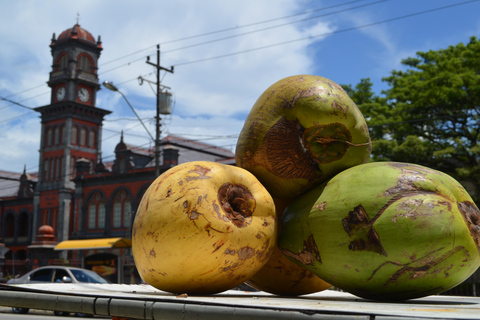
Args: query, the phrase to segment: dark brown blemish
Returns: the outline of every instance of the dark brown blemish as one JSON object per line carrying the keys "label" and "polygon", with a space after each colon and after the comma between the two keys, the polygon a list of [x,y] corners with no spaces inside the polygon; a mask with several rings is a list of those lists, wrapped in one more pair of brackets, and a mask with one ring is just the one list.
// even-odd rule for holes
{"label": "dark brown blemish", "polygon": [[395,265],[401,267],[394,273],[393,273],[383,285],[385,287],[393,283],[397,283],[402,276],[408,274],[410,279],[420,278],[426,275],[430,272],[435,273],[446,272],[446,276],[448,276],[448,271],[454,266],[452,265],[433,270],[438,265],[457,253],[463,251],[468,261],[469,257],[469,252],[462,246],[456,246],[455,248],[451,249],[438,257],[438,253],[444,249],[443,247],[428,253],[424,256],[418,259],[414,259],[410,262],[403,264],[393,261],[387,261],[383,263],[375,269],[367,280],[368,281],[372,279],[378,270],[379,271],[384,265]]}
{"label": "dark brown blemish", "polygon": [[280,250],[287,256],[299,262],[304,265],[313,265],[315,260],[322,263],[319,251],[312,234],[310,235],[306,241],[304,239],[303,250],[296,254],[284,248]]}
{"label": "dark brown blemish", "polygon": [[306,129],[303,134],[303,142],[308,150],[313,161],[322,164],[330,163],[342,159],[348,150],[349,147],[359,147],[372,145],[370,139],[365,143],[357,144],[352,143],[352,135],[345,125],[338,123],[331,123],[326,125],[315,125]]}
{"label": "dark brown blemish", "polygon": [[479,252],[480,252],[480,212],[476,205],[472,202],[467,201],[463,201],[458,203],[458,208],[463,217],[471,235],[476,245]]}
{"label": "dark brown blemish", "polygon": [[198,218],[203,213],[197,212],[195,207],[193,208],[192,209],[188,200],[186,200],[183,202],[183,206],[185,210],[185,212],[188,216],[190,220],[194,220]]}
{"label": "dark brown blemish", "polygon": [[222,213],[221,215],[219,204],[218,206],[215,202],[215,200],[212,205],[214,209],[214,210],[217,214],[218,218],[221,219],[222,217]]}
{"label": "dark brown blemish", "polygon": [[[280,104],[280,108],[287,109],[294,109],[296,105],[298,100],[301,99],[320,96],[325,93],[324,92],[324,88],[314,85],[304,90],[301,90],[297,91],[297,92],[293,98],[289,99],[282,98],[283,102]],[[305,79],[301,78],[296,81],[301,81],[302,83]],[[286,84],[287,87],[291,84]]]}
{"label": "dark brown blemish", "polygon": [[332,110],[333,110],[332,114],[336,116],[338,116],[340,112],[341,112],[346,120],[349,108],[346,104],[345,106],[337,102],[338,101],[333,100],[332,105]]}
{"label": "dark brown blemish", "polygon": [[251,221],[246,220],[246,218],[250,218],[255,210],[256,206],[256,202],[253,195],[247,187],[240,184],[225,183],[219,188],[217,196],[219,203],[226,215],[223,219],[228,218],[236,227],[246,227]]}
{"label": "dark brown blemish", "polygon": [[362,205],[359,205],[349,212],[347,217],[342,220],[343,227],[351,239],[351,241],[348,247],[350,251],[371,251],[386,256],[388,256],[381,243],[379,236],[373,227],[373,223],[370,222],[366,212]]}
{"label": "dark brown blemish", "polygon": [[236,251],[234,250],[227,249],[223,252],[226,254],[231,255],[235,255]]}
{"label": "dark brown blemish", "polygon": [[258,261],[261,262],[268,260],[270,258],[270,254],[267,254],[273,251],[273,248],[270,247],[270,241],[268,238],[262,245],[261,249],[256,251],[255,253]]}
{"label": "dark brown blemish", "polygon": [[225,244],[226,241],[227,240],[223,239],[217,242],[213,245],[215,249],[214,249],[212,253],[217,251],[218,250]]}
{"label": "dark brown blemish", "polygon": [[254,249],[250,247],[246,246],[238,250],[238,256],[240,260],[245,260],[249,259],[253,257],[255,253],[255,249]]}
{"label": "dark brown blemish", "polygon": [[166,198],[170,197],[172,193],[172,189],[168,189],[167,193]]}
{"label": "dark brown blemish", "polygon": [[197,176],[189,176],[184,179],[188,182],[190,181],[197,180],[210,179],[211,177],[207,175],[211,170],[211,169],[199,165],[195,165],[195,168],[187,172],[197,174]]}
{"label": "dark brown blemish", "polygon": [[149,254],[155,258],[156,258],[156,253],[154,249],[151,249],[150,253]]}
{"label": "dark brown blemish", "polygon": [[254,157],[256,163],[262,164],[269,172],[278,177],[285,179],[303,179],[311,181],[322,176],[317,164],[311,158],[307,149],[303,146],[302,139],[304,129],[297,120],[288,120],[283,116],[266,132],[263,142]]}
{"label": "dark brown blemish", "polygon": [[388,189],[384,192],[384,196],[392,196],[403,192],[416,191],[421,191],[421,189],[415,185],[415,183],[421,181],[425,180],[425,178],[424,177],[414,173],[415,174],[409,174],[411,173],[406,174],[402,171],[395,186]]}
{"label": "dark brown blemish", "polygon": [[201,214],[194,210],[192,210],[189,215],[189,219],[192,220],[194,220],[198,218],[198,216],[202,215]]}

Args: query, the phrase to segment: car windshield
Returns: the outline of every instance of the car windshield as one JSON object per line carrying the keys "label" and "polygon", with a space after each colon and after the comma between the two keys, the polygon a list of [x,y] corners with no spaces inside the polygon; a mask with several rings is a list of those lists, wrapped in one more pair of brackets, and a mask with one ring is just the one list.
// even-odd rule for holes
{"label": "car windshield", "polygon": [[108,283],[106,280],[96,273],[92,271],[71,269],[70,271],[71,271],[76,280],[80,282],[91,283]]}

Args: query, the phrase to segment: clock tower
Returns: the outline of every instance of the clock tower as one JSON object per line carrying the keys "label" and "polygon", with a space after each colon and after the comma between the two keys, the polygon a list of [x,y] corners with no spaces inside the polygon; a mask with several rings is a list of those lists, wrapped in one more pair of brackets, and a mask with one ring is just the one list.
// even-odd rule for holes
{"label": "clock tower", "polygon": [[38,181],[34,199],[34,233],[41,225],[50,225],[54,230],[58,241],[68,239],[70,224],[70,216],[73,211],[72,200],[75,186],[72,180],[75,176],[75,165],[77,160],[88,161],[92,171],[97,162],[97,158],[101,150],[101,137],[103,117],[111,112],[96,107],[96,95],[100,87],[98,76],[98,61],[102,48],[100,37],[96,41],[92,34],[83,28],[77,23],[73,27],[62,32],[57,38],[53,35],[50,46],[53,59],[52,69],[49,76],[48,85],[51,89],[51,99],[50,104],[34,109],[41,114],[41,136]]}

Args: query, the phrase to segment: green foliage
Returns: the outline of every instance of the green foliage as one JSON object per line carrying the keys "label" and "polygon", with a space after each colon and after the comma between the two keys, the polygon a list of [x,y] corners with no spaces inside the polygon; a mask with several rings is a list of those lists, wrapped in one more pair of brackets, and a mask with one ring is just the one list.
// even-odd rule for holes
{"label": "green foliage", "polygon": [[357,104],[367,120],[373,142],[372,161],[399,161],[420,164],[448,173],[459,179],[469,180],[477,184],[477,192],[471,196],[479,201],[480,181],[480,41],[473,36],[467,44],[460,43],[438,51],[418,52],[416,57],[402,60],[405,70],[393,70],[389,76],[382,80],[389,84],[389,89],[383,92],[382,98],[373,93],[371,79],[363,79],[354,88],[350,85],[342,86]]}

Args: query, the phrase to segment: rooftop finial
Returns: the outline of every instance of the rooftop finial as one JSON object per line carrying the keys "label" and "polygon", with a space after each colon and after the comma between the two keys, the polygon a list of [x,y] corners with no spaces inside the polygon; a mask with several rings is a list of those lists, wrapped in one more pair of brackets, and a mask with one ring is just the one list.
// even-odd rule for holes
{"label": "rooftop finial", "polygon": [[79,22],[80,16],[79,12],[77,12],[77,16],[76,21],[77,19],[76,23],[78,26]]}

